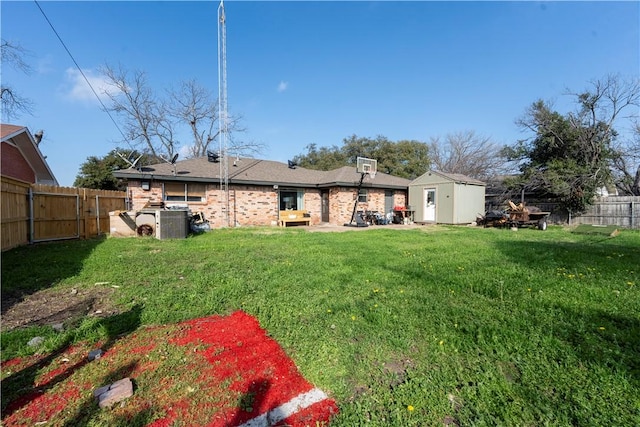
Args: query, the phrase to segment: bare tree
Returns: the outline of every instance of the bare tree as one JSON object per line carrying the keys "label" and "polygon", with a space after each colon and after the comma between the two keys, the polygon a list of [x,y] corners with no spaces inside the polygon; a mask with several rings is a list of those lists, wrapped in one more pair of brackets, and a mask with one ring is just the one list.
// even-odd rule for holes
{"label": "bare tree", "polygon": [[[158,97],[149,86],[144,72],[138,71],[131,73],[121,68],[116,70],[108,65],[101,69],[113,89],[105,93],[111,101],[108,110],[117,113],[123,120],[125,132],[128,141],[141,151],[148,152],[153,156],[168,159],[173,157],[183,145],[187,150],[189,157],[198,157],[206,155],[212,149],[211,145],[219,138],[219,118],[216,102],[209,91],[194,80],[181,82],[177,89],[167,91],[164,99]],[[249,152],[259,152],[262,147],[258,144],[237,141],[231,136],[245,130],[239,126],[240,118],[231,116],[227,125],[229,131],[227,148],[229,153],[238,154],[245,154]],[[178,138],[186,128],[191,136],[191,142],[181,143]]]}
{"label": "bare tree", "polygon": [[[627,79],[619,75],[610,74],[602,79],[591,81],[588,89],[580,93],[567,91],[569,95],[575,96],[580,107],[576,113],[570,113],[569,118],[577,125],[589,130],[579,135],[584,139],[584,144],[590,148],[596,147],[599,139],[607,137],[610,141],[610,153],[603,153],[610,158],[610,170],[616,186],[621,192],[631,195],[640,195],[640,124],[639,120],[640,96],[640,79],[636,77]],[[621,137],[614,125],[621,129],[630,129],[629,134],[625,134]],[[623,112],[629,114],[622,116]]]}
{"label": "bare tree", "polygon": [[429,144],[429,154],[433,167],[442,172],[463,174],[481,180],[485,180],[499,173],[504,160],[499,155],[501,148],[488,137],[478,135],[475,131],[470,130],[448,134],[442,141],[440,137],[431,137]]}
{"label": "bare tree", "polygon": [[193,143],[187,147],[190,157],[198,157],[206,155],[207,151],[212,141],[217,137],[219,132],[216,128],[218,117],[216,104],[211,101],[212,97],[208,91],[194,80],[188,80],[181,83],[180,87],[176,90],[169,91],[169,95],[171,104],[169,111],[172,116],[187,124],[191,132],[193,139]]}
{"label": "bare tree", "polygon": [[176,150],[175,142],[173,138],[174,133],[172,123],[168,120],[164,105],[154,95],[148,85],[145,73],[141,71],[136,71],[132,74],[121,67],[117,69],[105,65],[101,70],[111,87],[103,93],[110,99],[111,105],[106,109],[119,115],[123,121],[123,131],[128,139],[126,142],[155,157],[165,156],[172,157]]}
{"label": "bare tree", "polygon": [[632,135],[621,144],[616,144],[613,155],[612,164],[613,174],[616,180],[616,185],[619,191],[628,195],[640,196],[640,122],[636,121],[633,126]]}
{"label": "bare tree", "polygon": [[[23,114],[32,114],[33,104],[31,100],[22,96],[14,87],[7,83],[3,78],[0,87],[0,96],[3,116],[8,120],[19,117]],[[2,67],[8,65],[15,69],[28,75],[32,72],[32,68],[24,60],[24,56],[28,53],[21,45],[2,39],[0,46]]]}
{"label": "bare tree", "polygon": [[[188,127],[193,139],[187,147],[190,157],[198,157],[206,155],[208,151],[217,151],[218,147],[212,150],[212,144],[218,139],[220,132],[218,106],[210,92],[193,79],[182,82],[177,90],[171,90],[169,94],[170,104],[168,108],[169,114]],[[262,148],[259,144],[242,142],[229,137],[228,146],[228,152],[236,154],[246,154],[250,152],[259,152]],[[240,125],[241,116],[229,116],[227,126],[230,135],[246,131]]]}

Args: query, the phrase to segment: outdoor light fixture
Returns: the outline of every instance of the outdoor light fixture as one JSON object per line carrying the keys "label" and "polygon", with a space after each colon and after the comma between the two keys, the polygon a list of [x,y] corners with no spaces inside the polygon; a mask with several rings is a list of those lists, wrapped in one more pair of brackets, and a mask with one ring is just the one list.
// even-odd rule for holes
{"label": "outdoor light fixture", "polygon": [[141,188],[146,191],[149,191],[150,189],[150,182],[148,181],[142,181],[141,184]]}
{"label": "outdoor light fixture", "polygon": [[276,190],[279,188],[278,185],[273,185],[273,189]]}

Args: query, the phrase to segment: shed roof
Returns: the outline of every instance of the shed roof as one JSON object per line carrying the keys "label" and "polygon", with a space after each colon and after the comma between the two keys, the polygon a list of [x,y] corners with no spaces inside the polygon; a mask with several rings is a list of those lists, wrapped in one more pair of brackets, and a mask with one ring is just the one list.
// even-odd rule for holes
{"label": "shed roof", "polygon": [[41,152],[32,135],[27,127],[9,124],[0,124],[0,142],[13,144],[21,153],[25,160],[33,170],[36,178],[36,183],[40,183],[54,185],[58,185],[58,182]]}
{"label": "shed roof", "polygon": [[[241,157],[228,159],[228,172],[229,184],[262,185],[283,185],[297,187],[357,186],[361,176],[354,167],[347,166],[329,171],[312,170],[300,167],[291,168],[285,163],[274,161]],[[146,166],[139,169],[127,169],[114,172],[115,177],[127,179],[152,179],[170,181],[187,181],[208,182],[220,180],[222,163],[209,162],[205,156],[179,161],[174,164],[163,163]],[[407,189],[410,180],[378,172],[374,180],[367,175],[363,182],[363,187],[369,187],[395,189]]]}
{"label": "shed roof", "polygon": [[477,185],[482,186],[486,186],[485,182],[470,177],[462,174],[452,173],[446,173],[438,171],[431,170],[412,181],[410,185],[416,183],[414,184],[419,184],[425,181],[427,177],[434,175],[446,181],[451,181],[455,183]]}

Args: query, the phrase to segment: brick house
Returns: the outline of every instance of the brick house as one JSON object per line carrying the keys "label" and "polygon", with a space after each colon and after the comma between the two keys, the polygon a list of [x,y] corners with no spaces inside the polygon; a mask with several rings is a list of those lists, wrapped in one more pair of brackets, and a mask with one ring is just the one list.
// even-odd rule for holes
{"label": "brick house", "polygon": [[0,166],[2,176],[18,180],[29,183],[33,183],[53,185],[57,186],[58,183],[47,163],[38,146],[38,142],[26,127],[7,124],[0,124],[1,147],[0,156]]}
{"label": "brick house", "polygon": [[[126,180],[133,210],[139,210],[149,203],[165,202],[165,206],[187,205],[193,213],[201,212],[213,228],[236,224],[240,226],[277,225],[283,211],[292,210],[308,212],[310,225],[325,223],[340,225],[350,222],[356,196],[358,198],[357,210],[368,210],[388,213],[396,206],[405,206],[410,180],[378,172],[374,179],[367,175],[364,179],[360,193],[356,195],[361,176],[354,167],[344,167],[329,171],[320,171],[290,166],[280,162],[248,158],[236,158],[228,160],[228,204],[221,188],[222,162],[211,162],[206,156],[177,162],[173,164],[165,163],[113,172],[115,176]],[[228,222],[224,210],[229,205]]]}

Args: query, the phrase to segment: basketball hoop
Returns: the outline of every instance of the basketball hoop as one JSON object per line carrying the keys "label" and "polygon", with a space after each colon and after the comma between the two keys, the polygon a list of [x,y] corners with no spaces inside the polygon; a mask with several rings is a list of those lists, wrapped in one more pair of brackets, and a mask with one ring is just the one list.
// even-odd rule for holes
{"label": "basketball hoop", "polygon": [[368,225],[360,215],[356,215],[358,200],[357,196],[360,192],[364,179],[367,174],[374,180],[377,170],[377,160],[361,157],[357,157],[356,161],[356,171],[360,174],[360,178],[356,192],[356,196],[354,199],[354,203],[353,210],[350,222],[344,224],[345,226],[360,227],[367,227]]}
{"label": "basketball hoop", "polygon": [[369,174],[372,179],[374,179],[377,171],[377,159],[372,159],[361,157],[357,157],[357,172],[365,174]]}

